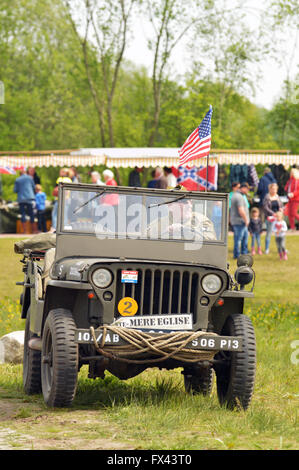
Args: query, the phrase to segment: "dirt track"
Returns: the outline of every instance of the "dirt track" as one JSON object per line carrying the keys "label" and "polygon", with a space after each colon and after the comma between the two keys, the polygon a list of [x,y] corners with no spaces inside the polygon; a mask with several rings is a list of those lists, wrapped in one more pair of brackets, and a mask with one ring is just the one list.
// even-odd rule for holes
{"label": "dirt track", "polygon": [[[106,423],[101,416],[101,412],[97,410],[48,410],[36,404],[31,403],[27,403],[22,400],[12,399],[1,399],[0,404],[0,450],[112,450],[130,450],[135,448],[119,440],[121,436],[117,430],[111,428],[111,424]],[[103,431],[99,432],[99,423]],[[106,437],[101,436],[105,431]]]}

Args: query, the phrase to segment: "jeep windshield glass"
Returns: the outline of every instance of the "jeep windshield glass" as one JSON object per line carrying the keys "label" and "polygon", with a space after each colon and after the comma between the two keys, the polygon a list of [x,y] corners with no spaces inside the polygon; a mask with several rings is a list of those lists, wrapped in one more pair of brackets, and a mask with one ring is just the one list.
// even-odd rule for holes
{"label": "jeep windshield glass", "polygon": [[90,233],[100,238],[116,239],[121,238],[130,238],[156,240],[179,240],[192,242],[205,241],[224,241],[223,224],[225,207],[222,199],[217,199],[217,195],[212,199],[198,198],[187,195],[177,197],[146,193],[142,194],[125,193],[101,188],[97,191],[76,190],[64,189],[62,200],[62,219],[61,228],[62,232]]}
{"label": "jeep windshield glass", "polygon": [[75,208],[73,212],[74,214],[80,210],[80,209],[88,204],[94,200],[106,191],[105,190],[104,188],[100,193],[98,193],[92,197],[87,201],[82,204],[81,204],[76,208]]}
{"label": "jeep windshield glass", "polygon": [[162,202],[148,206],[150,207],[148,208],[160,206],[173,203],[183,199],[185,199],[186,195],[185,193],[183,196],[181,196],[177,197],[177,198]]}

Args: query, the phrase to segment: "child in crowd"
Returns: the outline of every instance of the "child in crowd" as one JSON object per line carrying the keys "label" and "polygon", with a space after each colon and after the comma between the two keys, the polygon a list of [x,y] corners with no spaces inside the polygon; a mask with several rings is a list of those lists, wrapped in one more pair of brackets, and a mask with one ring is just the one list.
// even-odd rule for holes
{"label": "child in crowd", "polygon": [[261,243],[262,221],[261,221],[259,209],[255,206],[251,211],[251,215],[250,222],[248,228],[248,230],[251,235],[252,242],[251,247],[251,251],[252,255],[256,255],[255,248],[255,239],[257,243],[257,253],[262,256]]}
{"label": "child in crowd", "polygon": [[272,229],[274,233],[277,247],[279,255],[281,260],[287,260],[287,252],[285,246],[285,235],[287,231],[287,227],[286,223],[283,219],[283,213],[282,211],[278,211],[277,213],[276,211],[276,219],[273,223],[273,225]]}
{"label": "child in crowd", "polygon": [[43,232],[47,232],[46,224],[45,211],[46,194],[42,191],[42,187],[39,183],[35,186],[35,190],[36,192],[35,199],[37,212],[38,226],[38,230]]}

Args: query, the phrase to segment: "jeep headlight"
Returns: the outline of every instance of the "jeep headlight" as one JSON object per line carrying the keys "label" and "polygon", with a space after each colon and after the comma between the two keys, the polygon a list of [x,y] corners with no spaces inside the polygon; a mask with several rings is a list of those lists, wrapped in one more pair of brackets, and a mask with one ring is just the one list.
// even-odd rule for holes
{"label": "jeep headlight", "polygon": [[235,273],[235,278],[236,280],[241,286],[243,289],[243,286],[248,284],[253,280],[254,276],[254,271],[248,266],[241,266],[239,267],[238,267]]}
{"label": "jeep headlight", "polygon": [[203,290],[207,293],[210,294],[214,294],[218,292],[221,289],[222,285],[222,281],[220,277],[218,275],[214,274],[208,274],[203,277],[203,278],[201,282]]}
{"label": "jeep headlight", "polygon": [[112,280],[112,274],[109,270],[102,268],[98,269],[96,269],[92,274],[92,281],[96,287],[102,288],[106,288],[111,284]]}

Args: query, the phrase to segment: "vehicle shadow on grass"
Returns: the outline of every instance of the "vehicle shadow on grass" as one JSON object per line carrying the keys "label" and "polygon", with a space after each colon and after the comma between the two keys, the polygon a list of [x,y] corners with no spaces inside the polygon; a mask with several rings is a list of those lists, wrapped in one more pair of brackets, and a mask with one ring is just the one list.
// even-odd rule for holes
{"label": "vehicle shadow on grass", "polygon": [[92,380],[79,377],[76,395],[73,403],[73,407],[77,408],[93,406],[99,408],[111,408],[115,406],[126,406],[134,404],[145,406],[151,406],[160,404],[164,402],[176,404],[178,405],[189,396],[185,391],[184,388],[178,377],[167,377],[167,371],[164,377],[153,377],[150,381],[143,379],[142,374],[139,376],[127,381],[123,381],[111,375],[107,375],[104,379],[100,379]]}
{"label": "vehicle shadow on grass", "polygon": [[116,406],[124,406],[137,405],[145,407],[157,406],[163,406],[163,404],[174,407],[180,407],[183,401],[190,401],[190,405],[196,400],[204,400],[212,406],[215,406],[215,402],[209,397],[205,397],[201,395],[193,395],[185,393],[183,382],[179,378],[167,377],[167,371],[165,377],[155,377],[150,381],[144,380],[141,373],[141,375],[128,381],[123,381],[113,376],[108,376],[104,379],[96,379],[94,382],[89,379],[79,379],[76,395],[73,404],[73,408],[87,408],[91,406],[98,409],[105,408],[112,408]]}
{"label": "vehicle shadow on grass", "polygon": [[142,381],[142,378],[129,379],[129,381],[123,381],[113,376],[108,375],[103,379],[90,380],[90,379],[79,379],[76,395],[74,402],[74,406],[89,406],[90,404],[102,407],[112,407],[118,405],[127,405],[133,402],[145,405],[147,403],[151,404],[161,402],[161,400],[175,398],[182,395],[184,392],[180,385],[169,378],[155,379],[150,383]]}

